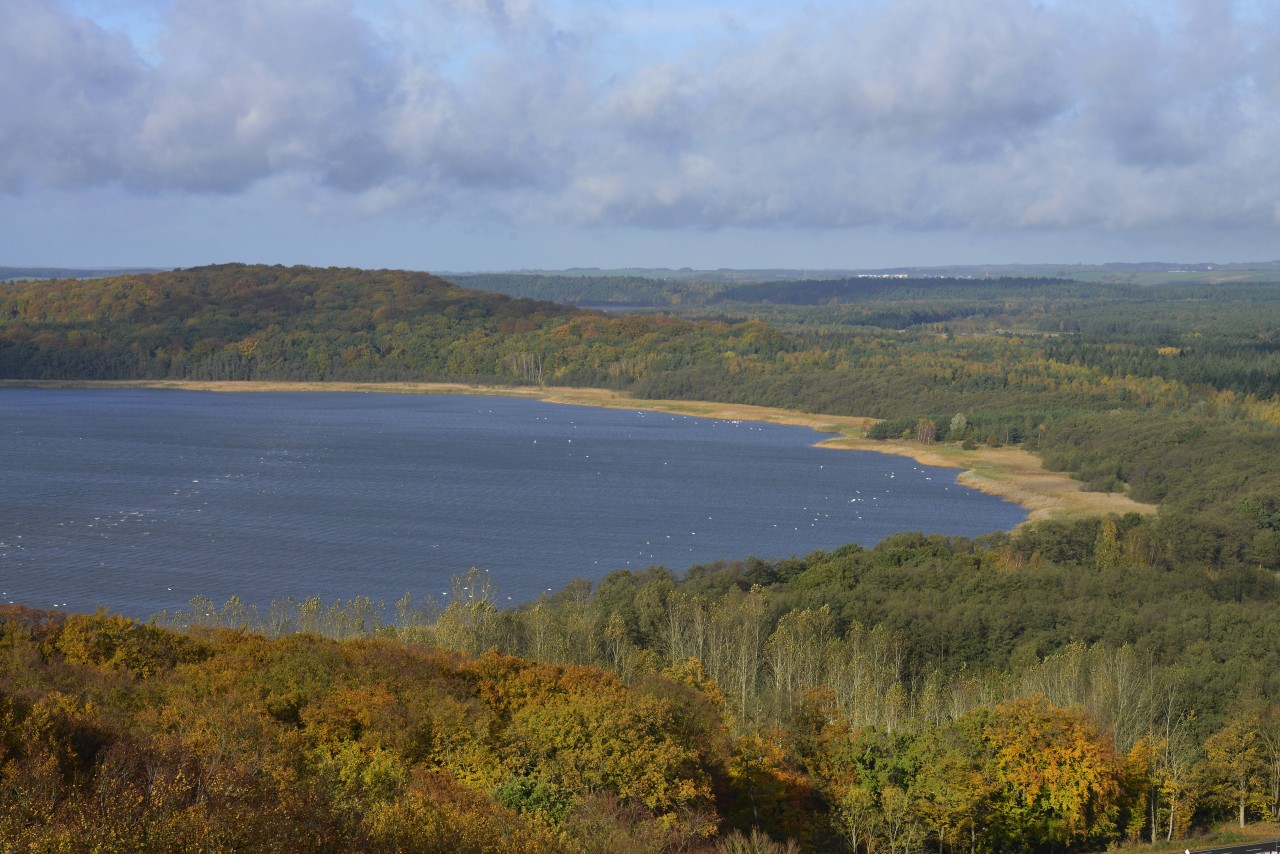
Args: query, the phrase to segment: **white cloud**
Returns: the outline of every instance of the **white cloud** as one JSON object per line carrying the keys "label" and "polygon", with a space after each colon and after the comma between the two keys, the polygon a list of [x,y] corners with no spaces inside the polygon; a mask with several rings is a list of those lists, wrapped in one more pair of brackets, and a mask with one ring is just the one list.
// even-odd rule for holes
{"label": "white cloud", "polygon": [[[623,23],[640,19],[630,5],[555,5],[548,0],[218,0],[152,0],[145,46],[55,0],[7,0],[0,13],[0,192],[116,186],[138,193],[237,194],[272,181],[314,195],[313,208],[328,211],[344,197],[367,215],[498,217],[511,223],[662,228],[784,227],[841,229],[874,224],[910,229],[1273,227],[1280,184],[1280,9],[1252,3],[1246,15],[1217,0],[1184,3],[1178,10],[1131,2],[1039,3],[1028,0],[907,0],[798,6],[774,27],[745,26],[703,7],[695,17],[631,32]],[[654,6],[647,20],[662,22],[672,10]],[[645,41],[678,30],[674,43]]]}

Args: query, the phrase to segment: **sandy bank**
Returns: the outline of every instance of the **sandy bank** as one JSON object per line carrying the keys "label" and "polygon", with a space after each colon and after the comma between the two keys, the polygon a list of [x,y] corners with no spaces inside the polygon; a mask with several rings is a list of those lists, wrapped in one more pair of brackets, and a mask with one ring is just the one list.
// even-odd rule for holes
{"label": "sandy bank", "polygon": [[603,389],[559,387],[515,387],[438,383],[230,382],[148,381],[54,383],[3,381],[0,386],[166,388],[211,391],[270,392],[286,391],[361,392],[422,394],[439,393],[514,396],[551,402],[653,411],[723,419],[765,422],[809,427],[835,435],[819,443],[820,447],[859,450],[907,456],[923,464],[963,469],[958,481],[966,486],[1013,501],[1028,510],[1031,521],[1052,518],[1073,518],[1111,513],[1154,513],[1156,506],[1139,503],[1123,495],[1083,491],[1081,484],[1064,474],[1045,470],[1037,456],[1017,448],[979,448],[968,452],[951,443],[926,446],[912,442],[867,440],[864,431],[875,419],[810,414],[775,408],[701,401],[644,400]]}

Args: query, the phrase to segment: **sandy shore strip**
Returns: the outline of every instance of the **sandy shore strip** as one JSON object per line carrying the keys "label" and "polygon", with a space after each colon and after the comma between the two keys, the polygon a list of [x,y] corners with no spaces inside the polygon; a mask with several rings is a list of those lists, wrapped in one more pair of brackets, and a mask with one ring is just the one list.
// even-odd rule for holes
{"label": "sandy shore strip", "polygon": [[151,388],[229,392],[347,392],[425,394],[463,394],[521,397],[559,403],[652,411],[728,420],[751,421],[808,427],[835,435],[818,443],[820,447],[894,454],[911,458],[922,464],[962,469],[958,483],[1017,503],[1029,511],[1029,521],[1078,518],[1116,513],[1154,513],[1155,505],[1139,503],[1122,494],[1084,491],[1081,484],[1064,473],[1045,471],[1038,456],[1021,449],[980,447],[969,452],[954,444],[925,445],[899,440],[873,440],[865,438],[865,431],[877,419],[813,414],[775,408],[704,401],[638,399],[607,389],[560,387],[521,387],[439,383],[392,382],[388,383],[247,381],[232,382],[168,381],[100,381],[66,382],[0,381],[0,387]]}

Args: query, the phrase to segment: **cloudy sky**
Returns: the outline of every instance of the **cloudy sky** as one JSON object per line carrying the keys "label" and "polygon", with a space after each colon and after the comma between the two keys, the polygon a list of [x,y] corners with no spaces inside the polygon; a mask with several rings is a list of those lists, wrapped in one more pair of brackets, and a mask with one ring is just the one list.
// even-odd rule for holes
{"label": "cloudy sky", "polygon": [[774,0],[0,0],[0,265],[189,265],[233,260],[443,270],[640,266],[853,268],[952,263],[1267,260],[1280,258],[1280,3],[1270,0]]}

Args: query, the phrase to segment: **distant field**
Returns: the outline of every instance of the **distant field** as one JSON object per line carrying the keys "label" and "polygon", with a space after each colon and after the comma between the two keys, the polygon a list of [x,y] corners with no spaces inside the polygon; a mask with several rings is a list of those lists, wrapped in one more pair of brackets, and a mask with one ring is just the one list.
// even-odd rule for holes
{"label": "distant field", "polygon": [[0,267],[0,281],[13,281],[67,278],[98,278],[128,274],[160,272],[171,268],[140,267],[122,268],[96,268],[92,269],[78,268],[24,267]]}
{"label": "distant field", "polygon": [[1074,273],[1072,277],[1079,281],[1103,283],[1118,283],[1148,286],[1203,283],[1210,284],[1245,283],[1265,283],[1280,282],[1280,270],[1269,269],[1249,270],[1229,270],[1196,270],[1144,271],[1119,273],[1103,271],[1095,271]]}

